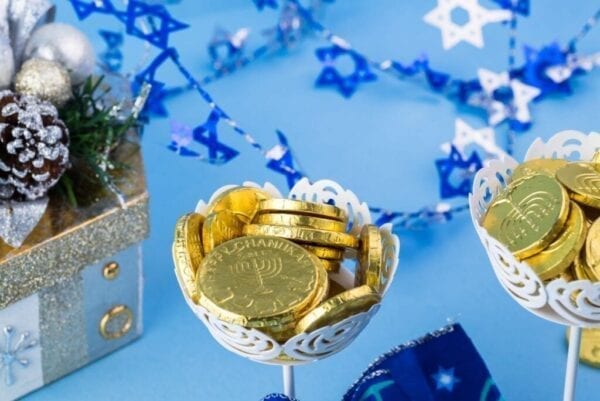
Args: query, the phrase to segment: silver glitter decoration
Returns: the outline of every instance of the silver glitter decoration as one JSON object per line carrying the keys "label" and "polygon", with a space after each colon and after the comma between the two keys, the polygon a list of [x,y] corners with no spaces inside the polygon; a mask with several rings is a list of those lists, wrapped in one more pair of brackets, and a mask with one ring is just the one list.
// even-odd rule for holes
{"label": "silver glitter decoration", "polygon": [[43,289],[40,293],[40,333],[42,344],[42,366],[44,381],[47,383],[55,380],[88,362],[88,353],[84,306],[82,279],[80,275],[76,274],[69,279],[49,288]]}
{"label": "silver glitter decoration", "polygon": [[27,43],[24,53],[24,59],[39,58],[57,62],[66,68],[70,75],[72,84],[77,85],[83,83],[92,73],[95,67],[96,59],[94,50],[86,35],[77,29],[70,25],[61,23],[51,23],[43,26],[36,30],[31,36]]}
{"label": "silver glitter decoration", "polygon": [[0,238],[9,245],[13,247],[19,247],[25,240],[41,219],[48,205],[48,198],[44,197],[33,201],[23,202],[0,202]]}
{"label": "silver glitter decoration", "polygon": [[42,100],[46,100],[59,107],[65,104],[72,96],[70,75],[64,67],[58,62],[35,58],[26,61],[15,77],[15,90],[19,93],[25,94],[37,97]]}
{"label": "silver glitter decoration", "polygon": [[27,42],[34,30],[42,25],[54,20],[55,8],[51,1],[47,0],[8,0],[8,19],[10,30],[10,37],[14,55],[15,64],[17,67],[21,65],[23,53]]}

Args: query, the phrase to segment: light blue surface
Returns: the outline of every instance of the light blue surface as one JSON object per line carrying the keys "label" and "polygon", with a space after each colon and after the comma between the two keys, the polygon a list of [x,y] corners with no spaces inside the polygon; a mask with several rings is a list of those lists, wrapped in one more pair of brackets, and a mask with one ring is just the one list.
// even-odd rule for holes
{"label": "light blue surface", "polygon": [[[453,104],[412,81],[400,82],[381,76],[378,82],[366,85],[349,101],[330,90],[315,90],[313,83],[320,69],[313,53],[323,42],[313,38],[286,55],[269,58],[207,88],[228,112],[267,146],[276,143],[275,128],[285,131],[305,169],[313,178],[333,178],[373,205],[410,210],[436,202],[438,182],[433,160],[442,155],[438,146],[453,136],[454,119],[459,115],[478,128],[485,124],[479,117],[459,111]],[[243,153],[227,166],[216,167],[180,158],[164,149],[168,139],[168,119],[152,121],[145,133],[144,151],[151,197],[152,235],[145,245],[145,335],[132,345],[32,395],[28,400],[205,400],[256,401],[269,392],[281,390],[281,370],[245,360],[220,348],[184,303],[174,278],[170,253],[173,228],[177,217],[194,208],[196,202],[223,184],[270,180],[284,189],[284,179],[264,168],[265,160],[226,128],[221,139]],[[564,328],[532,316],[509,298],[496,280],[466,214],[449,224],[402,236],[401,264],[394,284],[379,313],[360,337],[344,352],[329,359],[297,369],[297,393],[302,401],[336,401],[373,358],[396,345],[444,325],[449,317],[462,323],[482,354],[507,401],[561,400],[566,353]],[[499,71],[506,67],[507,29],[498,23],[484,28],[486,47],[482,51],[462,44],[448,52],[442,51],[440,32],[422,22],[422,16],[436,4],[433,0],[411,2],[339,0],[327,10],[324,23],[374,58],[393,57],[405,63],[426,50],[436,67],[463,78],[474,77],[477,66]],[[193,28],[173,36],[187,66],[199,75],[208,71],[205,45],[217,24],[232,29],[250,25],[255,37],[276,18],[272,10],[259,15],[249,0],[210,1],[186,0],[171,8],[176,17],[191,24]],[[519,158],[533,139],[565,129],[599,130],[598,117],[600,76],[598,72],[575,80],[574,96],[553,98],[533,106],[534,128],[517,140]],[[533,1],[532,16],[520,22],[519,36],[535,47],[556,39],[566,42],[598,7],[597,1],[578,0],[568,1]],[[168,102],[173,118],[195,126],[206,117],[207,108],[191,93]],[[578,401],[599,400],[600,371],[582,366],[578,381]],[[599,28],[579,46],[583,52],[600,51]],[[102,18],[92,18],[82,28],[93,35],[98,27],[116,27]],[[138,41],[128,40],[128,59],[135,61],[141,50]],[[74,21],[73,11],[59,0],[59,19]],[[170,71],[165,79],[173,83],[176,76]],[[104,44],[94,35],[99,52]]]}

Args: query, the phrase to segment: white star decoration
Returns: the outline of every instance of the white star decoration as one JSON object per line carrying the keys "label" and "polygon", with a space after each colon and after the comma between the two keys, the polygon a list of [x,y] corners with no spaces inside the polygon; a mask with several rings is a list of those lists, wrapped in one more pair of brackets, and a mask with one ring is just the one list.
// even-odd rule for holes
{"label": "white star decoration", "polygon": [[449,392],[453,392],[454,386],[461,382],[460,378],[455,377],[454,374],[455,368],[445,369],[439,366],[437,373],[431,375],[436,385],[436,390],[446,389]]}
{"label": "white star decoration", "polygon": [[572,54],[568,56],[566,65],[553,66],[546,69],[545,73],[550,79],[556,83],[560,83],[565,81],[571,77],[573,72],[577,69],[581,69],[588,72],[597,67],[600,66],[600,53],[596,53],[588,56],[577,56]]}
{"label": "white star decoration", "polygon": [[455,121],[455,132],[453,140],[442,145],[442,149],[444,152],[449,154],[451,150],[451,146],[453,146],[464,156],[464,152],[467,147],[472,144],[476,145],[483,149],[488,155],[494,158],[500,158],[507,154],[496,144],[495,133],[491,127],[486,127],[479,129],[475,129],[468,125],[464,120],[457,118]]}
{"label": "white star decoration", "polygon": [[[504,72],[498,74],[486,69],[478,69],[479,82],[488,98],[488,114],[489,112],[488,122],[493,126],[497,125],[509,117],[523,123],[527,123],[531,121],[531,117],[528,105],[533,99],[539,95],[541,91],[537,88],[527,85],[516,79],[510,79],[509,74]],[[507,87],[511,89],[513,98],[510,104],[505,104],[498,100],[494,99],[493,95],[496,90],[503,87]]]}
{"label": "white star decoration", "polygon": [[[478,48],[483,48],[484,44],[482,30],[483,26],[489,23],[500,22],[508,20],[512,18],[512,13],[507,10],[493,10],[487,9],[479,5],[477,0],[438,0],[438,5],[424,16],[425,22],[440,29],[442,34],[442,39],[443,47],[446,51],[462,41],[467,42]],[[468,21],[464,24],[457,24],[452,19],[452,12],[458,9],[462,9],[468,13]]]}

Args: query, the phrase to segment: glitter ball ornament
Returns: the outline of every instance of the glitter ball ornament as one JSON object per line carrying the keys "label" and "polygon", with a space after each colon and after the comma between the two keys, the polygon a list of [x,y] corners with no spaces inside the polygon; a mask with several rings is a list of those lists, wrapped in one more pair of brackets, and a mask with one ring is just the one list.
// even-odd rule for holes
{"label": "glitter ball ornament", "polygon": [[68,166],[69,160],[69,138],[67,126],[59,119],[56,107],[49,103],[32,96],[15,93],[8,90],[0,91],[0,200],[33,200],[44,196],[51,187],[55,185]]}
{"label": "glitter ball ornament", "polygon": [[66,68],[70,75],[72,84],[77,85],[83,83],[92,73],[96,62],[94,50],[86,35],[77,29],[70,25],[61,23],[49,23],[35,30],[28,41],[25,48],[24,55],[25,60],[32,58],[39,58],[47,60],[56,61]]}
{"label": "glitter ball ornament", "polygon": [[67,71],[57,62],[40,59],[32,59],[25,62],[15,78],[15,90],[19,93],[34,96],[42,100],[48,101],[59,107],[65,104],[72,96],[72,87],[70,77]]}

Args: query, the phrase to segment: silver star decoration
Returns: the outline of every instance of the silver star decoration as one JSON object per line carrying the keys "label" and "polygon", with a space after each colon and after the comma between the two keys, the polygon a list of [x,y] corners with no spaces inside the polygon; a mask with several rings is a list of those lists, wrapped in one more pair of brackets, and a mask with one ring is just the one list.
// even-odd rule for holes
{"label": "silver star decoration", "polygon": [[[437,7],[426,14],[423,19],[427,23],[441,30],[443,48],[447,50],[453,47],[462,41],[467,42],[476,47],[483,48],[484,44],[482,29],[484,25],[491,23],[506,21],[512,18],[512,12],[503,9],[493,10],[487,9],[481,6],[477,0],[438,0]],[[463,24],[458,24],[452,20],[452,12],[461,9],[468,13],[468,21]]]}
{"label": "silver star decoration", "polygon": [[[531,115],[529,109],[529,103],[541,93],[540,89],[527,85],[516,79],[510,79],[508,72],[503,72],[498,74],[486,69],[479,69],[478,74],[479,82],[486,96],[485,103],[489,115],[488,120],[489,124],[493,126],[497,125],[509,117],[522,123],[529,123],[531,120]],[[503,87],[508,87],[512,92],[512,100],[507,104],[495,99],[493,96],[495,91]]]}
{"label": "silver star decoration", "polygon": [[506,155],[505,151],[497,145],[494,130],[490,127],[486,127],[479,129],[475,129],[466,123],[463,119],[457,118],[455,121],[455,131],[453,141],[442,144],[442,150],[449,155],[452,145],[465,157],[465,149],[470,145],[475,145],[483,149],[489,157],[486,160],[490,158],[500,158]]}

